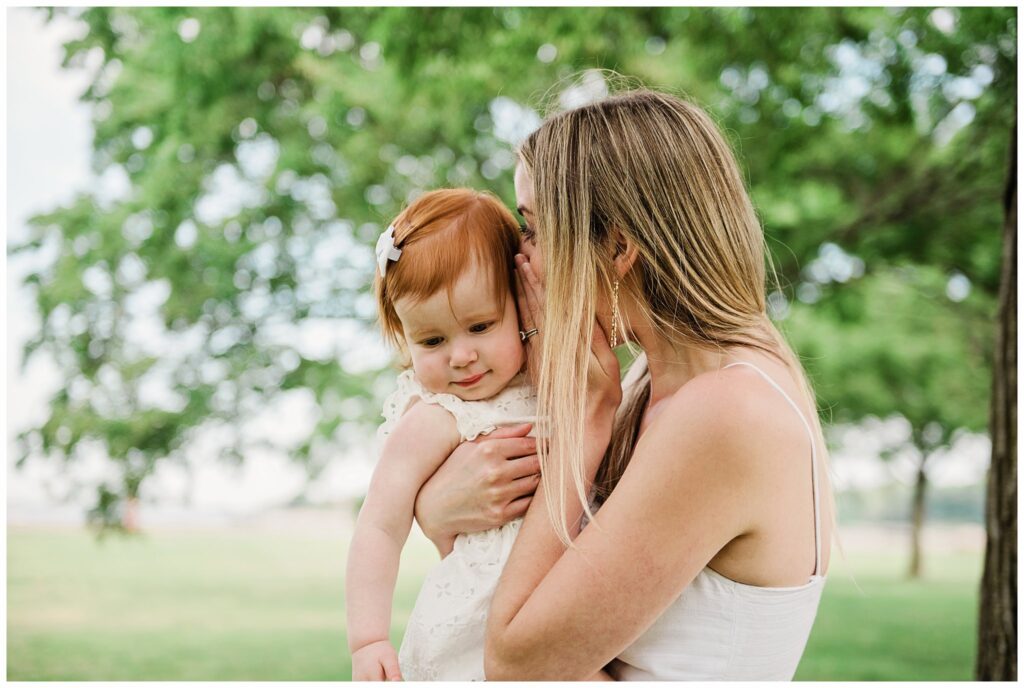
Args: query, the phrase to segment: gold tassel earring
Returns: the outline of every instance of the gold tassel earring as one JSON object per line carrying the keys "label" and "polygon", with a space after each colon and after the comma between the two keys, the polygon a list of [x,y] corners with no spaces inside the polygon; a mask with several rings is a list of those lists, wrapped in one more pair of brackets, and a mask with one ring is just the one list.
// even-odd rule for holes
{"label": "gold tassel earring", "polygon": [[619,281],[617,278],[613,283],[612,296],[612,311],[610,341],[610,347],[615,348],[618,344],[618,337],[620,325],[620,316],[618,299]]}

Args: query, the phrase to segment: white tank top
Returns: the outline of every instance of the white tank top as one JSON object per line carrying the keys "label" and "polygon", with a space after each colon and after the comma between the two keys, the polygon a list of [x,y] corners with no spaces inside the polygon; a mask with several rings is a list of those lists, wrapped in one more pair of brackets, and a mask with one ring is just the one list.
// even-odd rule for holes
{"label": "white tank top", "polygon": [[651,627],[609,665],[609,672],[618,680],[697,680],[734,681],[791,680],[799,663],[815,618],[825,580],[821,573],[821,536],[816,444],[811,426],[798,406],[774,380],[758,367],[748,362],[737,362],[724,367],[744,365],[753,369],[778,391],[799,416],[810,438],[815,546],[815,565],[813,573],[805,584],[793,587],[761,587],[739,583],[705,567]]}

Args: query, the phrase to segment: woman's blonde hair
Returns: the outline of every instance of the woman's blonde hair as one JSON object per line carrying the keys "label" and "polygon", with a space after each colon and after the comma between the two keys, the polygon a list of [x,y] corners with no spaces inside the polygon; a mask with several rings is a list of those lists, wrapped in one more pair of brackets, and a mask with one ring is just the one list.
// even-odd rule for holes
{"label": "woman's blonde hair", "polygon": [[[757,348],[781,360],[802,382],[813,405],[813,394],[797,358],[766,314],[767,251],[764,236],[731,150],[713,121],[701,108],[671,95],[642,89],[613,96],[551,116],[519,146],[519,159],[533,183],[536,235],[545,260],[545,328],[539,370],[538,413],[555,430],[540,452],[542,470],[553,489],[546,491],[550,513],[564,515],[566,488],[572,484],[588,516],[593,517],[586,492],[583,453],[587,371],[598,293],[610,295],[614,279],[613,259],[617,251],[614,228],[637,248],[638,258],[621,283],[620,293],[628,293],[658,336],[681,346],[718,350],[736,346]],[[628,464],[649,394],[649,375],[645,371],[619,410],[611,444],[595,480],[595,496],[599,502],[611,492]],[[556,516],[555,529],[568,545],[569,525]]]}

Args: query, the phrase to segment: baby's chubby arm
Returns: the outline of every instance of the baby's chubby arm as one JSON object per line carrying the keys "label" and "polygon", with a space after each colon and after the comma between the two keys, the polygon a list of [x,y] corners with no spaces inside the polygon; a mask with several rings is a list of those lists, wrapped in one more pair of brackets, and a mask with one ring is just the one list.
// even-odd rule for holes
{"label": "baby's chubby arm", "polygon": [[402,416],[385,442],[365,500],[358,517],[348,556],[346,583],[347,634],[350,652],[354,655],[354,675],[357,670],[356,652],[370,645],[388,641],[394,587],[398,571],[401,551],[410,530],[416,496],[421,486],[456,447],[461,439],[453,416],[439,405],[418,402]]}

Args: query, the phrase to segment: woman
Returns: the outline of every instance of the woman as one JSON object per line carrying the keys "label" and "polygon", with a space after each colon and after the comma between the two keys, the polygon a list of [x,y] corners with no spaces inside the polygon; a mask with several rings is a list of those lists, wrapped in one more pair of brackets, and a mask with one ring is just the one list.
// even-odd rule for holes
{"label": "woman", "polygon": [[[580,679],[604,668],[616,679],[792,679],[813,622],[827,569],[832,516],[824,462],[825,449],[811,391],[796,358],[765,314],[765,241],[730,150],[714,125],[701,109],[668,95],[639,90],[553,116],[522,144],[516,175],[517,204],[525,222],[521,271],[523,329],[539,328],[529,355],[537,365],[539,417],[549,419],[550,439],[540,452],[543,477],[493,599],[487,629],[486,670],[489,679]],[[478,458],[493,474],[492,506],[526,490],[505,478],[524,475],[523,460],[498,462],[527,453],[520,428],[506,438],[458,450],[422,493],[418,513],[432,536],[469,524],[468,512],[436,498],[438,489],[453,495],[483,494],[463,472]],[[644,353],[622,383],[613,347],[628,340]],[[529,498],[507,501],[510,516]]]}

